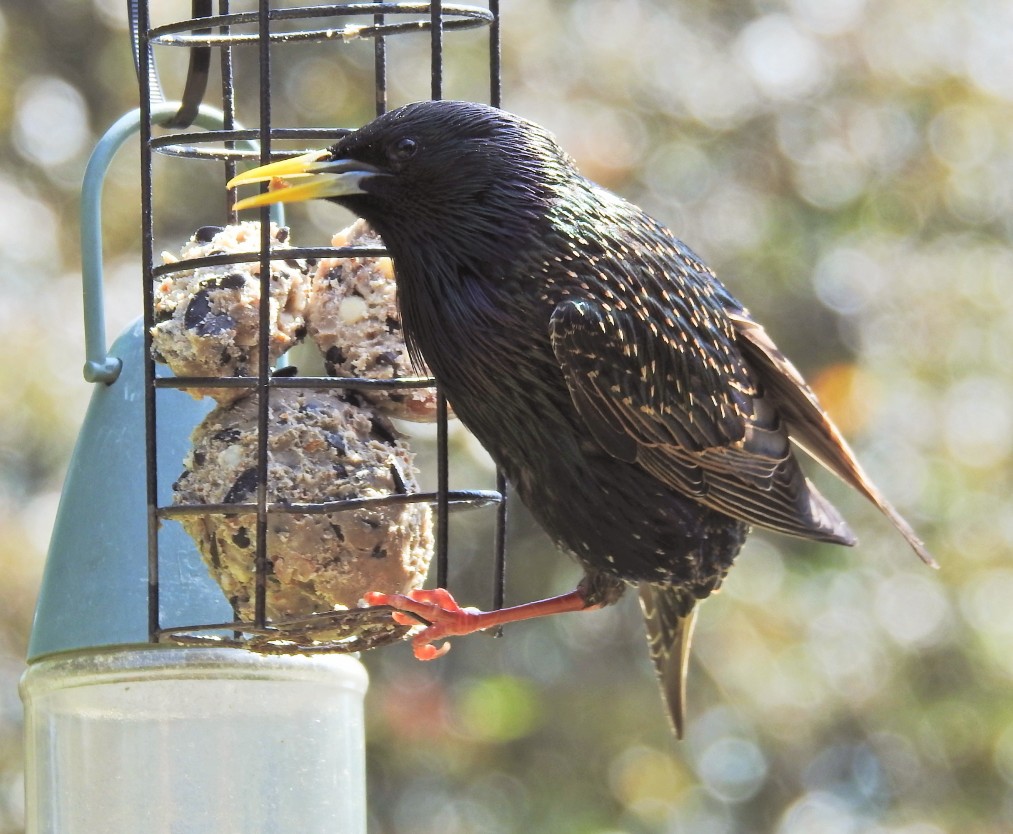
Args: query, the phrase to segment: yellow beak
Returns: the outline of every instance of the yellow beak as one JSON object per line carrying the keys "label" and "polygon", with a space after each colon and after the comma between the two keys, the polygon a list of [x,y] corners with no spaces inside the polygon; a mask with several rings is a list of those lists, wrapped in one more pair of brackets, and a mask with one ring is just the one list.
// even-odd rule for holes
{"label": "yellow beak", "polygon": [[[340,159],[330,159],[330,150],[320,150],[261,166],[237,175],[226,184],[228,188],[267,181],[278,184],[272,190],[239,200],[234,207],[238,210],[276,203],[297,202],[313,199],[345,196],[365,193],[360,186],[363,179],[384,175],[374,167],[356,160]],[[311,177],[312,181],[297,185],[290,185],[286,180]]]}

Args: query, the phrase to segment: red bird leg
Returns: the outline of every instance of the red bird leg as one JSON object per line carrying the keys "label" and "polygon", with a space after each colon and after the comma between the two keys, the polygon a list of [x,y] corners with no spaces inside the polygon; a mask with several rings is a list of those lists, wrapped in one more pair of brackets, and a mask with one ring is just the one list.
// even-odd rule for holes
{"label": "red bird leg", "polygon": [[461,608],[448,591],[439,588],[431,590],[415,590],[406,595],[369,592],[363,598],[371,605],[386,605],[396,609],[392,616],[401,625],[417,625],[420,619],[430,624],[413,638],[413,651],[418,660],[432,660],[445,654],[450,648],[448,641],[438,648],[430,644],[435,641],[454,636],[461,636],[508,623],[561,613],[601,608],[600,604],[589,603],[583,589],[579,588],[566,594],[516,606],[485,612],[472,608]]}

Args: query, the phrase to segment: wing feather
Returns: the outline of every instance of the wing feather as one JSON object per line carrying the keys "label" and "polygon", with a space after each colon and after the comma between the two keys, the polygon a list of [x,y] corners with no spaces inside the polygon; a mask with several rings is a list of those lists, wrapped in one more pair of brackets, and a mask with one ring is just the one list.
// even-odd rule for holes
{"label": "wing feather", "polygon": [[909,524],[886,499],[863,470],[843,436],[820,405],[815,394],[795,367],[778,348],[763,328],[743,311],[736,311],[729,314],[744,354],[756,370],[759,379],[772,395],[789,428],[793,440],[826,468],[867,497],[893,524],[920,558],[929,566],[939,567],[928,550]]}
{"label": "wing feather", "polygon": [[634,460],[671,488],[737,519],[795,535],[852,545],[854,538],[843,519],[801,473],[779,413],[753,381],[751,370],[732,345],[724,343],[728,334],[713,326],[684,338],[680,329],[662,333],[655,322],[633,312],[610,309],[592,300],[567,300],[556,306],[549,326],[552,345],[576,407],[602,449],[626,461]]}

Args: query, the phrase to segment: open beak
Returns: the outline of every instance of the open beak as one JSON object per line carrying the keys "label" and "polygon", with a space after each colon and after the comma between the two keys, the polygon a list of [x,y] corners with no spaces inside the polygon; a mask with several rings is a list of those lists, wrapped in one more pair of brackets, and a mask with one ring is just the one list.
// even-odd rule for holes
{"label": "open beak", "polygon": [[[345,196],[366,193],[361,186],[363,180],[371,177],[382,176],[382,172],[370,165],[353,159],[331,159],[331,150],[320,150],[261,166],[237,175],[226,184],[228,188],[267,181],[272,182],[272,190],[239,200],[234,207],[238,210],[283,202],[299,202],[313,199]],[[287,180],[307,178],[307,182],[292,184]]]}

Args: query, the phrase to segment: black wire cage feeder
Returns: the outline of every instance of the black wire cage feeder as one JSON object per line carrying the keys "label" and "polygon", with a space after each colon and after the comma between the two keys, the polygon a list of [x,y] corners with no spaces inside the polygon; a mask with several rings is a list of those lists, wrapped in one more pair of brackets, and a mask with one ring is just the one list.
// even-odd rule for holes
{"label": "black wire cage feeder", "polygon": [[[411,628],[393,622],[389,608],[307,602],[305,591],[289,606],[272,597],[285,582],[282,563],[303,545],[307,530],[328,530],[332,546],[347,545],[349,517],[373,529],[367,562],[381,564],[391,515],[413,508],[415,522],[428,528],[414,540],[419,581],[431,556],[430,585],[448,587],[450,516],[457,510],[486,508],[496,516],[491,562],[493,607],[504,599],[506,490],[500,473],[493,489],[450,490],[447,404],[433,379],[413,373],[349,374],[323,349],[302,361],[294,344],[306,339],[306,317],[289,320],[289,341],[280,338],[278,286],[320,275],[324,264],[381,263],[386,254],[379,239],[347,237],[330,246],[294,246],[277,206],[261,208],[257,221],[240,224],[227,183],[243,162],[262,164],[330,144],[357,127],[279,127],[278,78],[301,50],[313,50],[318,61],[354,61],[364,82],[349,92],[365,121],[388,110],[391,73],[428,74],[430,97],[445,98],[444,65],[461,31],[483,39],[490,105],[500,105],[499,5],[379,2],[273,8],[273,3],[193,0],[190,18],[154,25],[148,2],[128,2],[140,105],[114,125],[95,149],[82,192],[82,250],[87,346],[86,379],[96,386],[69,470],[43,580],[22,688],[26,710],[28,831],[364,831],[362,709],[365,675],[352,653],[403,640]],[[115,149],[139,134],[143,316],[106,350],[101,295],[101,185]],[[434,490],[421,491],[385,415],[373,413],[373,397],[390,402],[424,398],[435,426]],[[171,185],[212,179],[221,208],[195,203],[185,215],[209,219],[192,233],[180,257],[159,255],[160,247],[178,248],[161,219]],[[154,333],[173,324],[215,363],[168,368]],[[158,67],[186,57],[184,90],[177,101],[164,93]],[[317,777],[286,784],[284,762],[313,762]],[[309,493],[303,488],[318,451],[327,471]],[[342,455],[374,466],[369,477],[341,462]],[[391,46],[396,40],[412,45],[400,67]],[[235,308],[215,307],[215,292],[230,293]],[[250,333],[239,340],[241,296]],[[200,468],[206,489],[186,489]],[[233,353],[214,340],[228,330]],[[278,425],[294,429],[275,446]],[[291,582],[307,578],[292,567]]]}
{"label": "black wire cage feeder", "polygon": [[[149,639],[190,642],[185,633],[233,629],[239,636],[231,640],[264,651],[357,651],[403,636],[404,628],[392,629],[388,610],[364,609],[319,615],[302,622],[268,623],[265,612],[266,578],[270,568],[267,532],[271,515],[334,514],[359,508],[423,502],[435,506],[435,584],[448,586],[449,510],[503,503],[503,485],[496,491],[450,491],[446,402],[431,378],[380,379],[348,376],[327,378],[292,375],[293,366],[273,369],[269,355],[270,307],[259,305],[258,376],[218,378],[159,376],[148,343],[146,375],[146,466],[149,478]],[[498,9],[446,4],[347,4],[273,10],[262,4],[258,11],[211,14],[211,3],[194,3],[194,19],[150,29],[144,3],[137,6],[137,32],[147,32],[137,43],[141,106],[143,261],[151,271],[144,278],[147,334],[155,327],[155,302],[150,293],[158,280],[184,270],[249,261],[250,254],[219,254],[154,266],[152,162],[154,154],[221,161],[224,178],[233,177],[237,163],[255,157],[262,164],[294,154],[291,143],[306,141],[316,148],[332,143],[351,130],[273,127],[272,60],[283,60],[284,52],[272,59],[272,45],[288,48],[300,43],[370,39],[373,45],[375,115],[387,110],[388,38],[416,33],[429,36],[431,97],[443,98],[444,33],[484,26],[490,28],[490,101],[499,104]],[[401,484],[393,496],[297,502],[282,494],[269,501],[268,444],[271,393],[278,390],[407,391],[422,387],[434,389],[437,432],[437,490],[432,493],[408,493]],[[157,487],[158,458],[156,444],[160,389],[209,387],[235,388],[256,394],[256,487],[247,502],[160,505]],[[159,589],[158,527],[163,519],[212,514],[256,514],[256,534],[252,536],[255,576],[251,621],[166,626],[157,618]],[[158,131],[149,103],[163,98],[155,67],[156,47],[186,46],[192,54],[180,110],[163,123],[163,128],[185,130],[199,110],[214,47],[221,53],[223,129],[183,133]],[[272,260],[298,261],[311,268],[321,258],[384,257],[383,245],[293,248],[273,252],[269,211],[260,210],[259,272],[261,298],[269,298]],[[259,74],[255,91],[260,123],[258,129],[238,129],[237,94],[232,52],[238,48],[257,49]],[[496,534],[494,605],[502,605],[504,567],[502,534]],[[230,223],[237,223],[232,192],[225,207]],[[239,142],[257,142],[258,151],[236,149]],[[273,150],[281,141],[289,145],[284,151]],[[325,640],[312,638],[326,631]]]}

